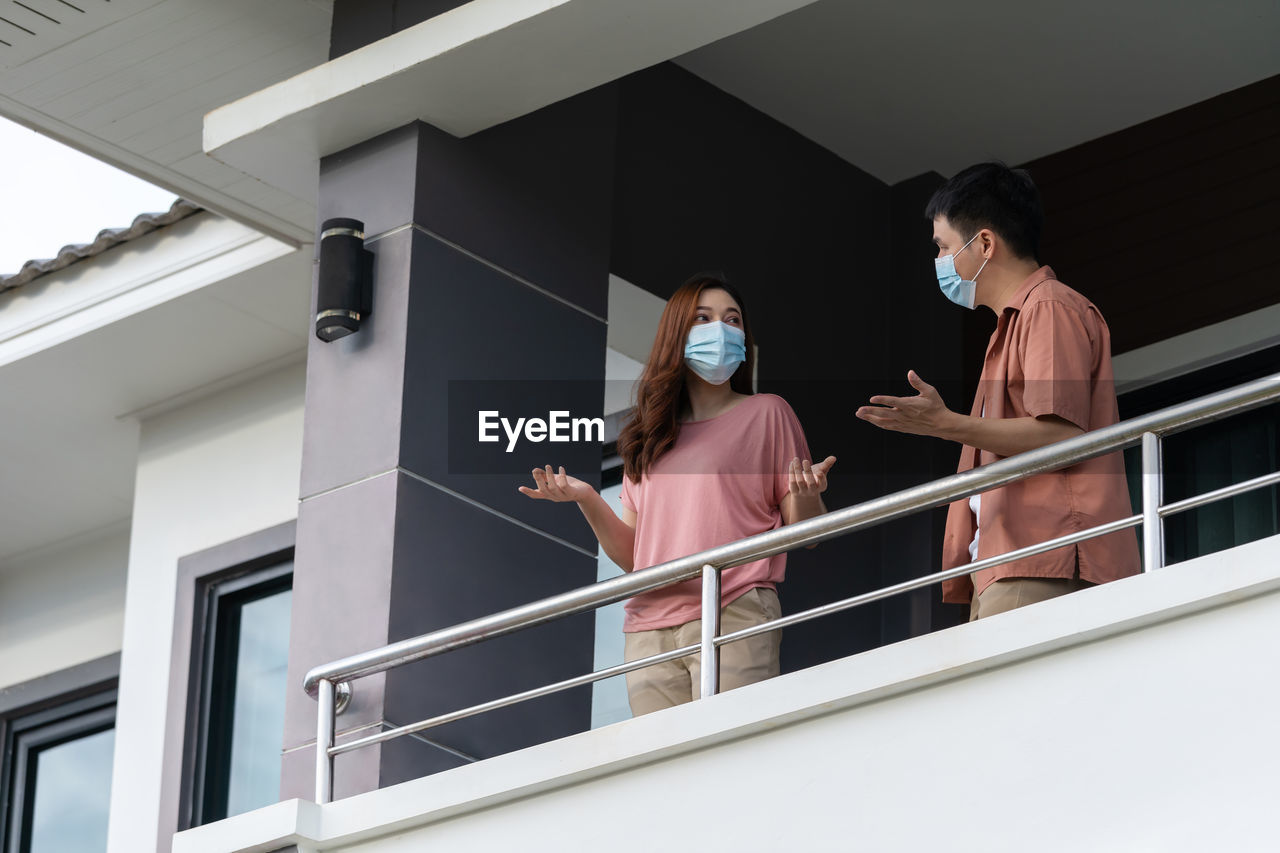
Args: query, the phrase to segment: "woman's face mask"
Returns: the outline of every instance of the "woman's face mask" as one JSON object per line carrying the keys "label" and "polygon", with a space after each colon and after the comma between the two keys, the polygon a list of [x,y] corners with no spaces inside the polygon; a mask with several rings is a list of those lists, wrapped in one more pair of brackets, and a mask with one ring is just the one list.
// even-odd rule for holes
{"label": "woman's face mask", "polygon": [[976,279],[986,264],[988,259],[984,259],[982,265],[972,280],[963,280],[955,269],[954,258],[968,247],[979,236],[975,234],[958,252],[940,257],[935,259],[935,271],[942,293],[951,301],[969,309],[975,309],[976,289]]}
{"label": "woman's face mask", "polygon": [[719,385],[727,381],[745,360],[745,333],[740,329],[716,321],[692,326],[688,336],[685,349],[685,363],[699,376],[710,384]]}

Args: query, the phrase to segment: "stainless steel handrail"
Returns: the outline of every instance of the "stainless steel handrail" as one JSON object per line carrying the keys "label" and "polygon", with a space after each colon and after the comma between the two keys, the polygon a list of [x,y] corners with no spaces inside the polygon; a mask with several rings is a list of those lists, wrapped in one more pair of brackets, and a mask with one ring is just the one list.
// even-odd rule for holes
{"label": "stainless steel handrail", "polygon": [[[333,747],[329,754],[336,755],[521,702],[602,680],[659,663],[704,652],[708,642],[716,649],[725,644],[838,612],[975,571],[1048,551],[1083,540],[1138,526],[1142,520],[1141,514],[1130,517],[996,556],[851,597],[727,634],[717,636],[703,624],[702,638],[698,643],[589,673],[410,724],[396,727]],[[701,695],[712,695],[718,691],[718,685],[707,683],[704,674]],[[704,589],[703,602],[718,601],[718,593],[709,597]],[[703,572],[718,577],[718,571],[707,565]]]}
{"label": "stainless steel handrail", "polygon": [[[647,591],[702,576],[704,593],[717,588],[721,570],[819,542],[945,504],[1034,475],[1062,468],[1142,442],[1143,446],[1143,513],[983,561],[991,566],[1140,524],[1144,526],[1144,571],[1163,565],[1162,518],[1174,509],[1192,509],[1203,496],[1161,507],[1160,437],[1264,405],[1280,398],[1280,374],[1273,375],[948,477],[629,574],[313,668],[304,678],[304,689],[320,701],[317,735],[317,802],[328,802],[331,796],[333,756],[339,753],[504,705],[611,676],[683,654],[684,649],[581,677],[389,731],[334,747],[334,685],[636,596]],[[926,585],[983,567],[974,563],[814,609],[809,618]],[[712,652],[724,643],[792,624],[807,614],[797,614],[719,638],[705,620],[702,642],[688,651]],[[1218,490],[1220,499],[1274,482],[1280,472]],[[713,667],[704,667],[704,695],[715,693]]]}

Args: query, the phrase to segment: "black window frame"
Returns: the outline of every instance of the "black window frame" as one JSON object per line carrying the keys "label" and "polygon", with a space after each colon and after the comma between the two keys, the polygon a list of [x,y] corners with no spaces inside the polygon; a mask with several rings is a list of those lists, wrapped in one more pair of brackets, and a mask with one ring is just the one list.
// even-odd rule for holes
{"label": "black window frame", "polygon": [[21,853],[29,848],[34,812],[28,808],[38,778],[31,772],[33,755],[43,749],[115,728],[120,655],[116,653],[0,690],[0,852]]}
{"label": "black window frame", "polygon": [[[239,638],[239,612],[242,605],[292,588],[293,565],[291,548],[286,558],[278,554],[273,562],[254,561],[254,565],[204,579],[199,584],[204,613],[196,626],[197,636],[202,638],[200,677],[194,686],[197,693],[194,697],[195,720],[192,728],[196,739],[190,778],[189,816],[193,827],[227,818],[225,801],[229,791],[229,767],[225,759],[230,748],[226,738],[231,729],[226,716],[234,711],[236,676],[236,649]],[[210,756],[221,756],[221,762],[214,762]]]}

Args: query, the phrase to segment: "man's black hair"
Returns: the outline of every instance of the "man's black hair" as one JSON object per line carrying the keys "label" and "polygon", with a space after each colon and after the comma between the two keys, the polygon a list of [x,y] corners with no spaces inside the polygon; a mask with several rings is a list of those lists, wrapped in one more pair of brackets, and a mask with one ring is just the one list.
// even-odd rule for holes
{"label": "man's black hair", "polygon": [[933,194],[926,208],[925,217],[931,220],[943,216],[953,228],[967,239],[983,228],[989,228],[1000,236],[1018,257],[1037,260],[1043,215],[1039,192],[1027,171],[1023,169],[1012,169],[1002,162],[988,162],[969,167],[957,173]]}

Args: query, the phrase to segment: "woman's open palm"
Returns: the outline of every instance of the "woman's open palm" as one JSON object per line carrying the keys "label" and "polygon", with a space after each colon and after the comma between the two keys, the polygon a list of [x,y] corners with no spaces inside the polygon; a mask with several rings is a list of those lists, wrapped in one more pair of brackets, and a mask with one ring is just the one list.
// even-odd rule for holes
{"label": "woman's open palm", "polygon": [[551,465],[531,470],[537,488],[520,486],[519,491],[529,497],[538,500],[548,500],[556,502],[578,502],[590,496],[595,491],[589,484],[567,474],[564,467],[560,467],[558,473],[552,471]]}
{"label": "woman's open palm", "polygon": [[800,497],[815,497],[821,495],[827,488],[827,473],[837,460],[834,456],[829,456],[821,462],[812,465],[809,460],[802,460],[794,457],[788,468],[789,482],[789,492]]}

